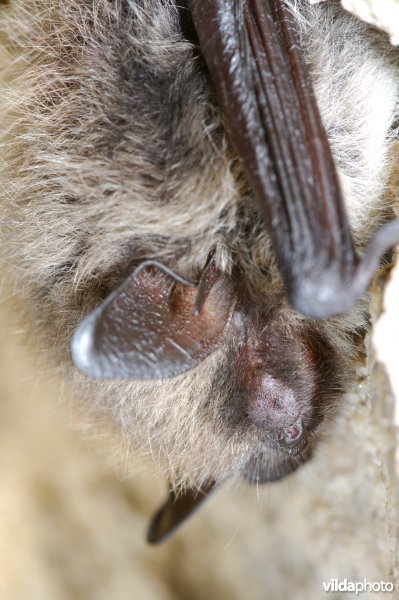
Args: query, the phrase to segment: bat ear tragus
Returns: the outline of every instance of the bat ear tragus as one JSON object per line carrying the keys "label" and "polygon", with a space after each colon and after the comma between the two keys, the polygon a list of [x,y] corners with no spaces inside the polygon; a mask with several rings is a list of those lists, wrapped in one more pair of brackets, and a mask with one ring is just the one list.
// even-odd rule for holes
{"label": "bat ear tragus", "polygon": [[177,376],[196,366],[221,346],[231,311],[231,295],[224,279],[209,260],[198,283],[191,283],[158,261],[146,261],[140,264],[121,286],[80,323],[73,337],[71,350],[73,359],[77,367],[89,376],[99,379],[161,379]]}

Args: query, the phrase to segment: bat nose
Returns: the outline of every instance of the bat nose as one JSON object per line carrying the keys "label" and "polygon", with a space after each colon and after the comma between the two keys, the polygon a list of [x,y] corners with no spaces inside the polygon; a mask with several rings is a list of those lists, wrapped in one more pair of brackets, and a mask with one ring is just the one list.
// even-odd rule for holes
{"label": "bat nose", "polygon": [[290,426],[283,429],[281,436],[279,440],[279,444],[282,449],[287,450],[291,454],[296,454],[300,452],[306,448],[307,444],[307,434],[306,429],[301,419],[298,419],[294,424]]}
{"label": "bat nose", "polygon": [[[247,413],[251,421],[257,426],[269,428],[276,431],[281,432],[289,429],[289,426],[298,421],[298,401],[294,390],[282,381],[274,377],[268,373],[264,373],[260,378],[254,378],[252,385],[248,386],[245,392]],[[295,433],[293,429],[291,437],[295,437]]]}

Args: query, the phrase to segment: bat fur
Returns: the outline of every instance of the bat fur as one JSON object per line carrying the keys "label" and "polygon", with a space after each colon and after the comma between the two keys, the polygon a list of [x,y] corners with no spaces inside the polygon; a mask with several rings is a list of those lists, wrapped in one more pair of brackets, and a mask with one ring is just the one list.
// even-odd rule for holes
{"label": "bat fur", "polygon": [[[4,277],[19,302],[29,337],[59,369],[60,376],[75,381],[77,397],[119,427],[124,443],[133,450],[151,454],[176,488],[199,485],[205,480],[240,476],[250,463],[255,473],[265,467],[277,478],[285,473],[287,456],[269,442],[261,428],[240,418],[232,364],[233,338],[189,373],[166,381],[92,382],[73,368],[69,350],[72,333],[81,319],[115,289],[142,259],[157,258],[182,275],[191,278],[202,269],[211,250],[215,247],[215,264],[227,275],[236,267],[244,274],[247,293],[255,298],[261,314],[273,314],[272,322],[260,319],[257,327],[270,333],[278,358],[282,361],[299,344],[298,330],[312,340],[323,366],[320,376],[310,376],[303,384],[303,411],[317,387],[325,419],[313,431],[311,441],[314,446],[333,415],[351,369],[354,352],[353,336],[367,325],[367,299],[362,299],[348,315],[315,323],[293,312],[285,300],[282,283],[268,239],[202,63],[194,50],[189,31],[182,34],[182,17],[172,0],[13,0],[0,7],[0,32],[5,66],[1,76],[1,255]],[[298,25],[322,117],[334,154],[357,247],[360,253],[379,225],[391,217],[391,208],[383,193],[389,167],[399,95],[398,56],[383,35],[344,12],[335,0],[311,7],[306,1],[288,1]],[[306,356],[290,373],[296,379],[307,367]],[[303,459],[290,457],[291,463]]]}

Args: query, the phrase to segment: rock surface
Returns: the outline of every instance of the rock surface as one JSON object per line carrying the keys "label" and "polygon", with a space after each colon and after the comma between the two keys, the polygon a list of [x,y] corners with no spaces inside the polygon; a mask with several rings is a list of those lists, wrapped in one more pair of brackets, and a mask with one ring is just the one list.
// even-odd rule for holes
{"label": "rock surface", "polygon": [[[341,0],[342,6],[347,10],[360,18],[366,22],[376,26],[388,33],[392,44],[399,45],[399,0]],[[313,3],[316,3],[323,0],[309,0]]]}

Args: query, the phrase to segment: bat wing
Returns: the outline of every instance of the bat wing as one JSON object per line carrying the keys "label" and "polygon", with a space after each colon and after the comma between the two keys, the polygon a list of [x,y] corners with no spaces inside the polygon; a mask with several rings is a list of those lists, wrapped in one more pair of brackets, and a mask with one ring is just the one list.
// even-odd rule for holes
{"label": "bat wing", "polygon": [[158,544],[168,539],[184,522],[188,517],[192,515],[215,490],[217,486],[213,480],[204,484],[198,489],[189,488],[182,493],[177,495],[171,489],[166,501],[153,518],[150,524],[147,534],[147,541],[152,544]]}
{"label": "bat wing", "polygon": [[229,318],[231,302],[223,278],[212,275],[212,267],[205,270],[198,285],[186,281],[157,261],[147,261],[138,267],[126,281],[98,307],[81,322],[74,334],[71,347],[73,360],[79,369],[90,376],[99,379],[160,379],[176,376],[196,366],[221,345],[225,328]]}
{"label": "bat wing", "polygon": [[397,242],[399,237],[399,221],[380,230],[361,262],[357,257],[333,159],[302,53],[291,13],[283,0],[192,0],[190,6],[201,49],[230,127],[232,139],[242,160],[271,238],[289,301],[294,308],[310,317],[322,318],[348,311],[367,287],[382,253]]}

